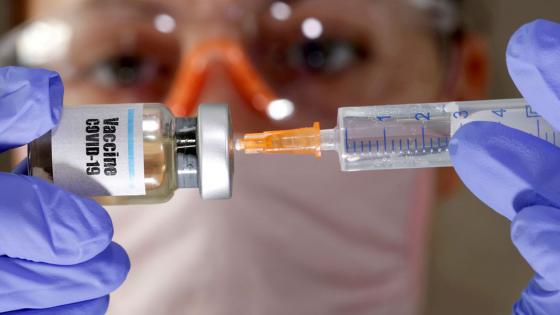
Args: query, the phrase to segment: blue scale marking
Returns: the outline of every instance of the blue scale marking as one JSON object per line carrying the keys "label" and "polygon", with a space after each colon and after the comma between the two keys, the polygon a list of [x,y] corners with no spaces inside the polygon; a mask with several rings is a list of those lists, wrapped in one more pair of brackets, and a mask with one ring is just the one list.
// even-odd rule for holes
{"label": "blue scale marking", "polygon": [[410,151],[410,139],[407,139],[407,150]]}
{"label": "blue scale marking", "polygon": [[346,153],[349,153],[349,148],[348,133],[348,129],[345,129],[345,147]]}
{"label": "blue scale marking", "polygon": [[422,130],[422,147],[424,151],[426,148],[425,133],[425,128],[423,125]]}
{"label": "blue scale marking", "polygon": [[368,144],[369,146],[369,153],[373,152],[372,151],[372,142],[370,139]]}
{"label": "blue scale marking", "polygon": [[418,139],[416,138],[414,139],[415,145],[415,149],[417,152],[418,148]]}
{"label": "blue scale marking", "polygon": [[386,128],[384,128],[383,133],[384,141],[383,139],[384,145],[385,154],[387,151],[387,133]]}
{"label": "blue scale marking", "polygon": [[365,142],[361,141],[361,152],[364,153],[364,143]]}
{"label": "blue scale marking", "polygon": [[353,141],[353,145],[354,153],[357,153],[357,150],[356,141]]}
{"label": "blue scale marking", "polygon": [[380,144],[378,139],[376,142],[377,153],[378,152],[380,151]]}
{"label": "blue scale marking", "polygon": [[433,139],[431,136],[430,141],[430,149],[433,149]]}
{"label": "blue scale marking", "polygon": [[402,152],[403,149],[402,140],[401,138],[399,141],[400,148],[400,152]]}
{"label": "blue scale marking", "polygon": [[395,141],[393,138],[392,143],[392,150],[394,154],[395,151]]}

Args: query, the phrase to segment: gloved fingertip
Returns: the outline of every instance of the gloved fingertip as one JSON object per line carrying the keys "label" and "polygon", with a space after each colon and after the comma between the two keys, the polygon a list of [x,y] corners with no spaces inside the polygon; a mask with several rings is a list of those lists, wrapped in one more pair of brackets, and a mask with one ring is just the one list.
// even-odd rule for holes
{"label": "gloved fingertip", "polygon": [[465,125],[456,132],[450,143],[450,156],[456,171],[466,186],[479,198],[490,207],[511,220],[519,210],[529,205],[539,204],[542,199],[552,200],[560,205],[560,198],[557,192],[557,188],[560,184],[560,175],[556,170],[556,166],[560,161],[560,149],[548,142],[516,129],[492,122],[473,122]]}
{"label": "gloved fingertip", "polygon": [[560,244],[560,209],[551,206],[541,205],[534,205],[523,209],[519,212],[512,222],[511,229],[511,239],[521,254],[534,270],[550,284],[546,289],[551,290],[560,290],[560,263],[560,250],[558,250],[558,244]]}
{"label": "gloved fingertip", "polygon": [[31,309],[8,312],[1,314],[8,315],[79,315],[96,315],[105,314],[108,309],[109,303],[109,295],[103,297],[91,300],[64,305],[45,309]]}
{"label": "gloved fingertip", "polygon": [[63,96],[63,85],[59,74],[50,70],[19,67],[0,67],[0,152],[24,145],[43,135],[53,128],[59,122],[62,110]]}
{"label": "gloved fingertip", "polygon": [[545,20],[537,20],[523,26],[513,34],[509,42],[506,55],[506,60],[509,73],[516,86],[523,96],[536,111],[543,116],[556,128],[560,128],[560,59],[557,54],[560,49],[560,24]]}
{"label": "gloved fingertip", "polygon": [[60,75],[56,72],[51,72],[49,79],[49,93],[51,108],[51,117],[52,121],[56,124],[60,121],[63,105],[64,89],[62,80]]}
{"label": "gloved fingertip", "polygon": [[130,269],[130,262],[126,253],[123,248],[113,242],[102,252],[91,259],[82,263],[66,266],[37,263],[21,259],[12,259],[5,256],[0,256],[0,274],[2,281],[0,281],[0,313],[24,308],[45,309],[105,297],[102,306],[107,304],[106,296],[117,289],[125,280]]}
{"label": "gloved fingertip", "polygon": [[481,133],[487,129],[487,122],[474,122],[472,123],[466,124],[457,130],[451,139],[448,148],[450,156],[452,160],[455,164],[460,166],[463,159],[471,155],[473,150],[477,151],[481,149],[478,144],[478,140]]}
{"label": "gloved fingertip", "polygon": [[75,240],[75,243],[67,242],[62,242],[56,253],[60,264],[76,264],[90,259],[106,249],[111,243],[114,232],[113,226],[111,218],[105,209],[96,202],[91,199],[75,195],[67,191],[68,197],[74,201],[70,206],[79,210],[67,213],[65,218],[60,217],[58,221],[52,223],[57,225],[58,233],[62,239]]}
{"label": "gloved fingertip", "polygon": [[450,142],[449,147],[450,156],[455,170],[465,185],[482,201],[492,208],[502,210],[500,213],[510,219],[516,214],[501,204],[497,204],[501,200],[497,200],[495,196],[501,194],[495,190],[504,186],[495,187],[498,181],[503,180],[503,173],[499,162],[492,158],[489,150],[500,142],[495,143],[486,135],[491,135],[496,134],[494,130],[496,123],[486,122],[473,122],[463,126],[455,133]]}
{"label": "gloved fingertip", "polygon": [[465,148],[461,145],[468,145],[473,142],[468,140],[470,136],[478,134],[476,127],[471,124],[466,124],[457,130],[451,139],[448,146],[449,153],[452,161],[459,161],[462,157],[461,153],[461,149]]}
{"label": "gloved fingertip", "polygon": [[554,62],[553,58],[547,58],[547,60],[538,60],[539,57],[555,57],[553,50],[557,49],[560,42],[559,33],[560,35],[560,24],[550,21],[542,19],[538,19],[520,27],[512,36],[509,41],[506,52],[506,57],[512,61],[518,60],[532,63],[540,61]]}
{"label": "gloved fingertip", "polygon": [[513,305],[512,312],[513,315],[526,315],[530,314],[549,315],[556,315],[560,307],[560,291],[554,289],[545,279],[538,275],[536,275],[529,283],[526,289],[522,293],[520,299]]}
{"label": "gloved fingertip", "polygon": [[99,290],[106,290],[102,292],[110,293],[117,289],[126,279],[130,270],[131,266],[130,260],[124,248],[118,244],[113,242],[107,247],[108,248],[93,259],[103,262],[106,266],[103,274],[97,275],[100,280],[99,285]]}
{"label": "gloved fingertip", "polygon": [[0,173],[0,180],[2,184],[0,192],[0,227],[0,253],[10,257],[61,265],[70,265],[82,262],[90,259],[104,250],[111,242],[113,231],[112,221],[105,209],[91,199],[83,198],[63,190],[56,186],[38,178],[5,173]]}
{"label": "gloved fingertip", "polygon": [[101,297],[96,299],[70,304],[54,308],[55,312],[42,314],[43,313],[32,314],[28,315],[44,315],[48,314],[67,315],[90,315],[105,314],[108,309],[110,300],[108,295]]}

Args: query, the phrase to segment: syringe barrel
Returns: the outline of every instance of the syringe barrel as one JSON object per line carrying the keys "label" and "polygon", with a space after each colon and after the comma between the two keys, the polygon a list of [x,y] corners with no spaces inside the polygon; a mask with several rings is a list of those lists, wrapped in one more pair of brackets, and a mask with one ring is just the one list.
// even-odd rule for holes
{"label": "syringe barrel", "polygon": [[532,134],[555,144],[557,136],[560,143],[560,134],[547,124],[541,116],[534,112],[529,104],[523,99],[434,103],[376,106],[346,107],[339,108],[336,142],[342,170],[349,171],[412,168],[441,167],[450,166],[449,143],[454,133],[464,124],[474,121],[488,121],[497,122]]}

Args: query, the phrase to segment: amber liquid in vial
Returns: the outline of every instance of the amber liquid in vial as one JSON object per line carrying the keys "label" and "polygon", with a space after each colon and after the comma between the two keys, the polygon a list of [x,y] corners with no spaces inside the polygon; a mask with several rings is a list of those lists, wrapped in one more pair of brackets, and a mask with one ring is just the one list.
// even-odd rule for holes
{"label": "amber liquid in vial", "polygon": [[[164,106],[156,104],[146,104],[143,108],[143,119],[142,123],[144,163],[144,182],[146,194],[135,196],[91,196],[98,202],[106,205],[140,203],[160,203],[169,200],[177,188],[176,153],[175,124],[175,118]],[[42,178],[51,182],[53,181],[53,170],[51,144],[51,131],[29,145],[29,155],[28,159],[30,175]]]}

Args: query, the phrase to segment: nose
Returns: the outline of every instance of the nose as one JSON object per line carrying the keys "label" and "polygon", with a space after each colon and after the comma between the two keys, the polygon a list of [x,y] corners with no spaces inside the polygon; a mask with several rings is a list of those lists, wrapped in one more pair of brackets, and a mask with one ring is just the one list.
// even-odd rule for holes
{"label": "nose", "polygon": [[233,128],[234,132],[247,132],[256,130],[261,128],[265,128],[269,123],[269,119],[264,115],[248,105],[246,100],[239,92],[235,85],[230,78],[227,70],[223,64],[215,63],[209,66],[205,83],[201,91],[195,107],[201,104],[208,103],[228,104],[230,109]]}

